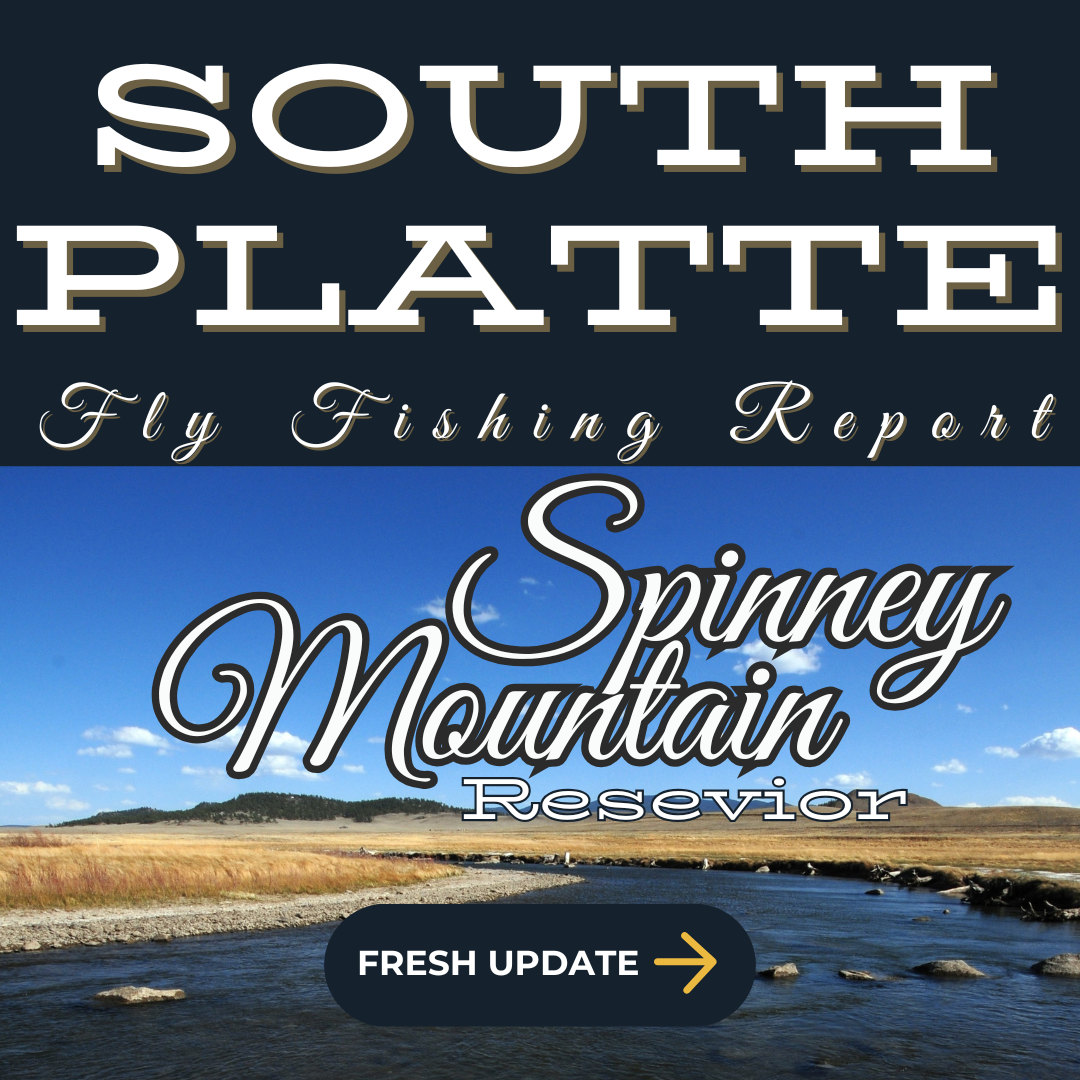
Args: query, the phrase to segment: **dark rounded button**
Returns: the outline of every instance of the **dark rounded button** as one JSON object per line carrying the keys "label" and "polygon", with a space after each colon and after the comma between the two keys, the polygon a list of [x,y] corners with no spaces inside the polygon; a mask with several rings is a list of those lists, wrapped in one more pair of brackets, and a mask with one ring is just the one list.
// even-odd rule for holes
{"label": "dark rounded button", "polygon": [[739,1008],[753,985],[756,965],[753,946],[742,925],[724,912],[708,905],[550,905],[379,905],[363,909],[346,918],[332,935],[325,954],[325,977],[333,997],[347,1013],[367,1023],[392,1026],[699,1026],[719,1021]]}

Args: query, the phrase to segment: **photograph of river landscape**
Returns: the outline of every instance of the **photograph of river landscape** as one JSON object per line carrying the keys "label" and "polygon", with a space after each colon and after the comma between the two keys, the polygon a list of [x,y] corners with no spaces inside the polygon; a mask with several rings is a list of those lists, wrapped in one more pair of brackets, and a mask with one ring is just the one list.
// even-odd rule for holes
{"label": "photograph of river landscape", "polygon": [[[495,901],[522,904],[620,903],[642,905],[640,917],[647,920],[649,903],[693,902],[717,905],[737,918],[752,936],[760,966],[795,962],[799,977],[759,980],[738,1013],[713,1027],[660,1029],[588,1028],[382,1028],[361,1024],[343,1013],[326,992],[321,959],[334,924],[125,944],[4,956],[0,986],[5,1034],[2,1061],[7,1075],[29,1078],[295,1076],[452,1078],[547,1077],[798,1077],[824,1075],[881,1078],[892,1076],[981,1078],[1068,1075],[1080,1065],[1080,978],[1050,978],[1030,972],[1033,961],[1080,948],[1079,925],[1022,921],[1014,911],[970,907],[928,891],[887,885],[882,896],[868,896],[866,882],[831,877],[610,867],[574,867],[581,882]],[[184,1003],[109,1009],[91,999],[103,986],[184,986]],[[941,957],[962,957],[987,977],[936,979],[912,973],[911,967]],[[839,978],[841,969],[862,969],[877,976],[873,983]],[[567,872],[543,868],[545,877]]]}
{"label": "photograph of river landscape", "polygon": [[[446,635],[455,575],[474,553],[497,545],[499,556],[469,598],[472,623],[490,641],[526,646],[575,634],[597,610],[595,580],[525,542],[521,507],[570,480],[559,470],[101,470],[10,471],[1,477],[6,507],[0,568],[8,615],[0,632],[5,747],[0,826],[0,1073],[21,1080],[210,1080],[214,1078],[500,1078],[691,1077],[1025,1078],[1080,1075],[1080,733],[1077,729],[1077,481],[1073,470],[640,470],[554,508],[553,525],[622,568],[690,567],[713,583],[737,543],[750,571],[928,575],[989,568],[996,575],[965,615],[939,617],[979,639],[913,708],[885,709],[874,702],[875,673],[904,646],[866,641],[843,648],[821,630],[787,652],[763,644],[765,614],[737,641],[710,654],[689,632],[677,688],[737,686],[744,703],[755,672],[773,672],[777,685],[839,695],[848,723],[827,759],[801,764],[787,742],[765,766],[740,771],[732,761],[588,761],[584,736],[559,763],[430,761],[462,744],[463,723],[431,738],[395,725],[409,673],[395,670],[362,707],[330,769],[308,770],[344,651],[336,641],[312,662],[278,717],[251,776],[235,776],[244,722],[200,743],[175,737],[153,675],[200,614],[257,592],[263,603],[205,636],[194,650],[172,707],[202,725],[231,707],[228,680],[260,679],[276,646],[273,603],[291,604],[303,634],[346,611],[364,620],[373,658],[410,625],[449,642],[430,693],[480,692],[490,704],[523,674],[563,693],[599,686],[638,610],[631,606],[596,649],[532,670],[491,664]],[[332,998],[322,966],[329,939],[345,917],[370,905],[464,905],[560,912],[570,929],[585,905],[626,904],[643,923],[662,905],[709,904],[736,919],[753,943],[756,976],[744,1003],[723,1021],[703,1027],[378,1026],[353,1019]],[[487,820],[473,820],[477,776],[524,794]],[[553,792],[586,805],[582,820],[554,820],[525,810]],[[621,490],[643,501],[639,522],[619,533],[607,526]],[[641,806],[635,820],[597,820],[605,790]],[[74,502],[111,507],[73,531],[62,526]],[[867,820],[869,793],[907,792],[881,805],[889,820]],[[431,766],[437,785],[402,784],[397,772]]]}

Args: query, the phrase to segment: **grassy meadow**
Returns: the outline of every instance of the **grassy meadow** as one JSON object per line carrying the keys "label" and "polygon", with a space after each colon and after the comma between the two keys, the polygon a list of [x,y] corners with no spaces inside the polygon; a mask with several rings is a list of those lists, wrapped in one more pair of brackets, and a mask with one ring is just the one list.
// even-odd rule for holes
{"label": "grassy meadow", "polygon": [[854,815],[837,822],[816,822],[800,815],[792,822],[763,822],[760,812],[743,816],[735,824],[714,812],[685,823],[664,823],[649,815],[635,823],[597,822],[557,823],[538,818],[530,822],[465,823],[453,815],[388,815],[352,829],[369,849],[393,852],[511,852],[528,855],[571,853],[572,858],[708,858],[711,863],[734,862],[806,861],[816,863],[864,862],[870,865],[955,867],[967,871],[996,870],[1080,874],[1080,809],[1044,807],[947,808],[914,796],[909,807],[890,806],[890,822],[859,822]]}
{"label": "grassy meadow", "polygon": [[41,909],[134,905],[190,899],[251,899],[264,896],[331,893],[367,888],[400,886],[459,874],[459,869],[425,860],[376,859],[330,850],[306,850],[287,844],[230,838],[169,836],[91,835],[72,837],[40,832],[0,834],[0,909]]}
{"label": "grassy meadow", "polygon": [[711,864],[791,864],[810,862],[826,873],[858,873],[858,864],[949,869],[958,873],[980,872],[1080,874],[1080,809],[1039,807],[947,808],[913,795],[911,806],[894,809],[889,822],[858,822],[854,816],[829,824],[801,817],[791,822],[764,822],[760,813],[743,815],[735,824],[715,812],[677,825],[649,816],[631,823],[530,821],[463,822],[459,813],[393,813],[370,820],[174,821],[140,824],[100,824],[49,830],[0,829],[0,909],[57,908],[144,904],[185,899],[238,898],[324,893],[408,884],[459,873],[454,864],[425,858],[367,858],[360,850],[430,856],[557,855],[569,850],[573,859],[709,859]]}

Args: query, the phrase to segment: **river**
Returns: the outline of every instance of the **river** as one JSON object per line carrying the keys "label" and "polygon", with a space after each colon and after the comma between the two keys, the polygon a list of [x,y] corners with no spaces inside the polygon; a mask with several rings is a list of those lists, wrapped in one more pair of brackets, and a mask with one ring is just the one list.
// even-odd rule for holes
{"label": "river", "polygon": [[[321,957],[335,924],[266,932],[180,939],[170,944],[109,945],[0,956],[0,1074],[19,1080],[122,1080],[230,1078],[348,1080],[486,1080],[731,1077],[735,1080],[772,1080],[784,1077],[894,1077],[1025,1080],[1034,1076],[1080,1076],[1080,979],[1040,977],[1028,972],[1031,963],[1057,953],[1080,951],[1080,925],[1022,922],[1014,913],[966,907],[931,893],[885,886],[886,896],[866,896],[866,882],[834,878],[584,866],[584,883],[507,899],[506,903],[709,903],[725,909],[745,926],[755,945],[759,968],[791,959],[803,974],[791,980],[758,980],[742,1008],[717,1026],[697,1029],[529,1028],[394,1029],[365,1026],[339,1010],[324,985]],[[187,1001],[140,1007],[105,1007],[90,1000],[95,991],[123,984],[184,988]],[[916,963],[961,957],[991,977],[984,979],[937,981],[909,974]],[[857,968],[898,979],[852,984],[836,975],[839,968]]]}

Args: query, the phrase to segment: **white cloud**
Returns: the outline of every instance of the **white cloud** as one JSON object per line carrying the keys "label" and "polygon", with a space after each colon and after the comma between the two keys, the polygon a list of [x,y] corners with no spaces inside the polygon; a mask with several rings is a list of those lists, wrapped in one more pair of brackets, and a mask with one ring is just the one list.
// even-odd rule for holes
{"label": "white cloud", "polygon": [[185,765],[180,770],[183,775],[196,776],[225,776],[225,770],[220,768],[194,767]]}
{"label": "white cloud", "polygon": [[1006,746],[987,746],[984,751],[987,754],[998,756],[1004,758],[1016,758],[1020,755],[1014,748]]}
{"label": "white cloud", "polygon": [[106,785],[95,784],[94,789],[102,792],[106,792],[110,790]]}
{"label": "white cloud", "polygon": [[[488,622],[499,620],[501,616],[493,605],[479,605],[473,603],[471,609],[472,619],[477,626]],[[445,619],[445,598],[436,598],[415,609],[418,613],[425,613],[434,618]]]}
{"label": "white cloud", "polygon": [[[287,754],[302,756],[308,750],[309,742],[284,730],[279,730],[272,734],[267,745],[268,749],[280,751]],[[238,744],[243,730],[240,726],[228,731],[222,739],[234,747]]]}
{"label": "white cloud", "polygon": [[145,728],[134,725],[128,725],[117,728],[109,729],[102,726],[90,728],[83,732],[83,737],[92,740],[107,740],[108,744],[79,749],[78,754],[82,755],[115,757],[119,758],[132,756],[131,746],[139,746],[157,749],[159,755],[168,754],[172,745],[167,739]]}
{"label": "white cloud", "polygon": [[266,754],[260,762],[259,771],[264,770],[272,775],[294,778],[314,779],[315,775],[310,773],[303,769],[300,759],[294,756],[286,754]]}
{"label": "white cloud", "polygon": [[787,652],[774,659],[774,651],[759,639],[744,645],[736,651],[749,659],[735,663],[734,670],[741,674],[754,662],[763,660],[771,662],[778,674],[803,674],[818,671],[821,665],[819,657],[822,651],[822,645],[810,644],[806,648]]}
{"label": "white cloud", "polygon": [[351,765],[347,764],[343,766],[344,771],[352,773],[365,773],[364,765]]}
{"label": "white cloud", "polygon": [[133,725],[128,725],[117,728],[109,729],[100,726],[88,729],[83,732],[83,737],[92,740],[109,740],[117,742],[163,749],[168,749],[172,746],[167,739],[145,728]]}
{"label": "white cloud", "polygon": [[133,792],[137,789],[132,785],[128,784],[124,786],[124,790],[129,792]]}
{"label": "white cloud", "polygon": [[371,736],[366,740],[370,743],[375,744],[382,744],[386,741],[384,736]]}
{"label": "white cloud", "polygon": [[867,772],[862,771],[854,773],[842,773],[830,778],[828,784],[838,784],[846,787],[853,786],[858,786],[868,784],[871,780],[871,775]]}
{"label": "white cloud", "polygon": [[131,767],[121,767],[117,769],[117,773],[132,774],[136,773],[135,769]]}
{"label": "white cloud", "polygon": [[69,786],[61,784],[55,785],[40,781],[28,782],[7,781],[0,783],[0,791],[16,795],[62,793],[70,794],[71,790]]}
{"label": "white cloud", "polygon": [[1020,747],[1021,754],[1057,759],[1080,757],[1080,729],[1070,726],[1056,729],[1031,740]]}
{"label": "white cloud", "polygon": [[170,748],[170,744],[163,736],[155,734],[148,729],[136,726],[124,726],[113,730],[112,737],[119,742],[164,749]]}
{"label": "white cloud", "polygon": [[967,772],[967,766],[955,757],[947,761],[933,766],[933,771],[940,773],[959,775]]}
{"label": "white cloud", "polygon": [[539,585],[539,581],[532,577],[523,577],[519,579],[519,584],[536,586]]}
{"label": "white cloud", "polygon": [[101,745],[94,747],[86,747],[78,749],[77,754],[81,756],[101,756],[117,758],[125,758],[132,757],[133,753],[129,746],[121,744],[111,744],[107,745]]}
{"label": "white cloud", "polygon": [[1052,796],[1035,797],[1023,796],[1014,796],[1005,798],[1001,801],[1000,805],[1011,806],[1035,806],[1058,807],[1070,807],[1071,804]]}
{"label": "white cloud", "polygon": [[963,713],[967,714],[971,714],[975,712],[975,708],[969,705],[963,704],[957,704],[957,710]]}
{"label": "white cloud", "polygon": [[91,804],[74,799],[52,798],[46,801],[46,805],[52,809],[59,809],[72,811],[76,811],[88,809]]}
{"label": "white cloud", "polygon": [[969,803],[960,804],[962,808],[977,808],[981,805],[975,802],[967,802]]}
{"label": "white cloud", "polygon": [[302,756],[308,750],[309,742],[285,731],[277,731],[272,734],[268,744],[268,748]]}

